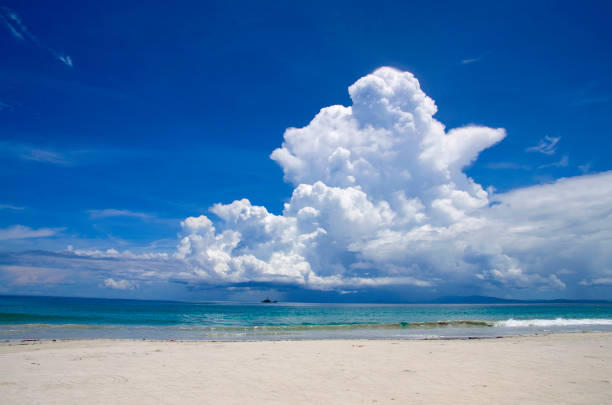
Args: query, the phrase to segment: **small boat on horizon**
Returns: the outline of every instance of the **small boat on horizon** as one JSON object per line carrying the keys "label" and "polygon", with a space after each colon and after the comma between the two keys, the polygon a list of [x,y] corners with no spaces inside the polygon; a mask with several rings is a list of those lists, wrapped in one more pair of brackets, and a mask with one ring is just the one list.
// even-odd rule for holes
{"label": "small boat on horizon", "polygon": [[279,301],[274,300],[270,300],[270,298],[269,297],[265,297],[267,298],[261,301],[263,303],[276,303]]}

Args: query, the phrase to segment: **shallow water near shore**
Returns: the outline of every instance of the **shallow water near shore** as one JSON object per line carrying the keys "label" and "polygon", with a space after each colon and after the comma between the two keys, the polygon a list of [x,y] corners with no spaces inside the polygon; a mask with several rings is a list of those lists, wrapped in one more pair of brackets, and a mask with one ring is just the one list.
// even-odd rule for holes
{"label": "shallow water near shore", "polygon": [[0,300],[0,340],[36,339],[87,339],[91,338],[185,340],[267,340],[359,338],[374,339],[405,339],[491,337],[521,334],[597,331],[612,331],[612,303],[548,304],[318,304],[286,303],[268,304],[171,302],[47,297],[20,297],[2,296]]}

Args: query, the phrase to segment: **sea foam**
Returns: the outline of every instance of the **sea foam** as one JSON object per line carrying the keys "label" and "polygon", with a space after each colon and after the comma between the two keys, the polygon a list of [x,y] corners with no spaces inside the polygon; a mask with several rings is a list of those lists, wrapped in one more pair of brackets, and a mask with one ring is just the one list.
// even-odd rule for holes
{"label": "sea foam", "polygon": [[512,318],[504,321],[499,321],[495,323],[495,327],[506,327],[510,328],[525,327],[533,327],[576,326],[589,326],[604,325],[608,326],[612,325],[612,319],[600,319],[596,318],[582,319],[568,319],[564,318],[548,319],[533,319],[517,320]]}

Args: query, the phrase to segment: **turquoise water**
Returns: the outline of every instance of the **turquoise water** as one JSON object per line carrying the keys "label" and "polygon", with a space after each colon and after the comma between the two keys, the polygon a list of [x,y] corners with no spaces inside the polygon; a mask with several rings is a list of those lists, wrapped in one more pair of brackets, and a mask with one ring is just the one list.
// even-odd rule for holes
{"label": "turquoise water", "polygon": [[285,304],[201,303],[38,297],[0,297],[0,340],[29,339],[112,338],[198,340],[322,339],[345,338],[400,338],[404,339],[489,337],[528,333],[543,333],[593,331],[612,331],[612,304],[391,304],[387,305],[365,304],[309,304],[289,303]]}

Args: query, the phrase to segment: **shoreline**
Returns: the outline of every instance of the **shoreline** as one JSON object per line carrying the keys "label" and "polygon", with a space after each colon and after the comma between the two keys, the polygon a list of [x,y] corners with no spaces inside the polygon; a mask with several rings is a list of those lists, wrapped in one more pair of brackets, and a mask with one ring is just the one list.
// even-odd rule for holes
{"label": "shoreline", "polygon": [[0,347],[8,345],[21,344],[53,343],[64,342],[98,342],[102,341],[117,342],[156,342],[161,343],[165,342],[184,343],[236,343],[259,342],[315,342],[338,341],[396,341],[400,342],[421,341],[454,341],[477,340],[493,340],[526,337],[536,337],[564,335],[601,334],[608,334],[612,336],[612,331],[586,330],[577,330],[575,331],[547,331],[539,332],[493,335],[453,336],[421,335],[423,336],[401,337],[396,336],[390,337],[335,337],[321,338],[317,337],[311,338],[290,337],[284,338],[275,337],[263,338],[227,339],[182,339],[120,338],[105,337],[95,338],[85,337],[65,338],[61,337],[51,338],[32,338],[0,339]]}
{"label": "shoreline", "polygon": [[589,332],[509,336],[504,338],[436,340],[373,339],[244,341],[170,341],[111,339],[39,341],[0,345],[0,397],[6,403],[96,403],[141,404],[162,403],[199,404],[289,403],[296,404],[448,403],[461,404],[499,403],[590,404],[612,403],[612,332]]}
{"label": "shoreline", "polygon": [[26,344],[73,342],[146,342],[161,343],[165,342],[180,343],[237,343],[260,342],[315,342],[338,341],[395,341],[399,342],[420,341],[454,341],[477,340],[491,340],[515,338],[540,337],[555,335],[608,334],[612,335],[612,332],[606,331],[583,330],[570,332],[566,331],[560,332],[527,333],[502,335],[480,336],[459,336],[455,337],[439,336],[409,337],[405,338],[399,337],[367,337],[349,338],[345,337],[331,338],[289,338],[283,339],[279,338],[261,339],[230,339],[226,340],[218,339],[159,339],[137,338],[45,338],[20,339],[4,339],[0,340],[0,346],[19,344]]}

